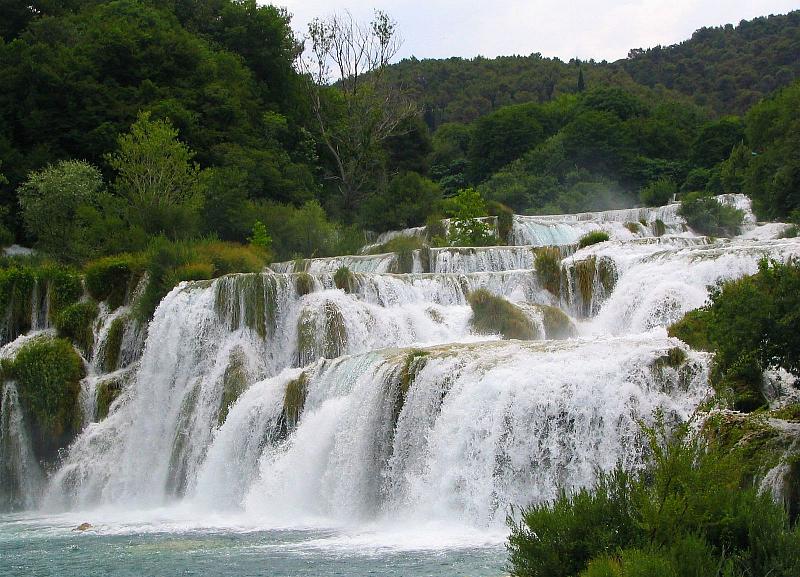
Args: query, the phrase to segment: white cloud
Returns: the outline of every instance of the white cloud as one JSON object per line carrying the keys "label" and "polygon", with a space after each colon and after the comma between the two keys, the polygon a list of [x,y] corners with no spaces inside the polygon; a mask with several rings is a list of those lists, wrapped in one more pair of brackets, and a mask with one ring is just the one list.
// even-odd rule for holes
{"label": "white cloud", "polygon": [[619,0],[598,1],[502,0],[492,2],[469,0],[371,0],[275,0],[276,4],[284,6],[294,15],[292,22],[294,30],[303,31],[308,21],[336,10],[349,10],[357,19],[368,20],[376,8],[386,11],[397,21],[405,42],[400,56],[442,58],[452,56],[472,57],[479,54],[488,57],[500,55],[540,53],[568,60],[573,57],[613,60],[625,57],[631,48],[673,44],[688,38],[694,30],[704,26],[716,26],[764,15],[785,13],[798,7],[796,0]]}

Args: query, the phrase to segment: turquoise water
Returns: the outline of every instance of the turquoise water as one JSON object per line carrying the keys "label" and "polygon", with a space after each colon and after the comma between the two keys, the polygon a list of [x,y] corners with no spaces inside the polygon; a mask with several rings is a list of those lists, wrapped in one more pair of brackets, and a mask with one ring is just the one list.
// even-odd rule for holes
{"label": "turquoise water", "polygon": [[503,544],[494,537],[482,543],[473,535],[454,536],[429,527],[420,532],[385,532],[378,530],[271,529],[262,530],[243,527],[203,528],[195,523],[143,522],[100,524],[85,532],[75,531],[74,517],[39,517],[28,515],[2,515],[0,519],[0,576],[48,576],[71,577],[118,576],[144,577],[149,576],[304,576],[325,577],[329,576],[476,577],[497,577],[505,573],[506,553]]}

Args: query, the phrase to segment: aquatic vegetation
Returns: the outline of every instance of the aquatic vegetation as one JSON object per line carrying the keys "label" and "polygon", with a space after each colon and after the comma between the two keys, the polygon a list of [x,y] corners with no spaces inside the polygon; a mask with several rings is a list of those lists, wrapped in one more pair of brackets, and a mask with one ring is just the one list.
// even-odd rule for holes
{"label": "aquatic vegetation", "polygon": [[92,298],[99,302],[106,301],[111,311],[125,304],[127,297],[138,282],[146,268],[146,261],[142,255],[122,254],[103,258],[89,262],[85,268],[85,280],[86,288]]}
{"label": "aquatic vegetation", "polygon": [[65,308],[57,315],[55,324],[58,331],[59,336],[69,339],[87,356],[93,345],[93,325],[98,313],[98,305],[93,301],[85,301],[70,305]]}
{"label": "aquatic vegetation", "polygon": [[314,291],[314,279],[310,274],[303,272],[295,274],[295,286],[297,295],[301,297]]}
{"label": "aquatic vegetation", "polygon": [[545,305],[536,305],[542,315],[542,319],[545,330],[545,338],[550,339],[565,339],[576,335],[575,327],[570,317],[559,308]]}
{"label": "aquatic vegetation", "polygon": [[115,400],[121,395],[124,383],[122,378],[109,378],[103,380],[96,385],[96,408],[95,417],[98,421],[104,419],[108,416],[110,407]]}
{"label": "aquatic vegetation", "polygon": [[607,241],[609,240],[609,235],[604,231],[597,230],[588,233],[582,236],[579,240],[578,245],[581,249],[589,246],[595,244]]}
{"label": "aquatic vegetation", "polygon": [[543,287],[556,297],[560,297],[561,287],[561,253],[556,247],[543,247],[534,249],[535,255],[535,268],[539,281]]}
{"label": "aquatic vegetation", "polygon": [[471,293],[466,297],[474,313],[470,324],[476,332],[484,334],[499,334],[508,339],[531,340],[537,338],[537,332],[533,324],[521,308],[500,297],[494,295],[482,288]]}
{"label": "aquatic vegetation", "polygon": [[326,301],[323,308],[324,320],[324,337],[321,354],[326,358],[335,358],[345,353],[347,348],[347,332],[344,318],[341,311],[337,305],[330,301]]}
{"label": "aquatic vegetation", "polygon": [[346,292],[349,293],[353,292],[355,285],[355,277],[348,267],[340,267],[334,275],[334,283],[337,288]]}
{"label": "aquatic vegetation", "polygon": [[634,234],[638,234],[639,232],[639,224],[634,222],[626,222],[625,224],[624,222],[624,227],[629,231]]}
{"label": "aquatic vegetation", "polygon": [[283,407],[281,427],[283,437],[296,428],[304,409],[308,391],[308,376],[304,371],[296,378],[289,381],[286,386],[283,402]]}
{"label": "aquatic vegetation", "polygon": [[244,350],[240,347],[236,347],[231,352],[228,363],[222,378],[222,393],[217,420],[217,424],[221,426],[225,420],[231,407],[248,386],[249,376],[247,364],[247,359]]}
{"label": "aquatic vegetation", "polygon": [[666,226],[664,222],[660,219],[656,219],[652,224],[653,234],[657,237],[663,236],[666,232]]}

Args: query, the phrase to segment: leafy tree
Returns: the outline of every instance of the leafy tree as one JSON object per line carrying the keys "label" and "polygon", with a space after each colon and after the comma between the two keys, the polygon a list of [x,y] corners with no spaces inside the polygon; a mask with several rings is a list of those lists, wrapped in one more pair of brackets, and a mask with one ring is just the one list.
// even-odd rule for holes
{"label": "leafy tree", "polygon": [[141,113],[129,132],[118,137],[118,150],[107,157],[108,163],[118,173],[114,186],[118,194],[126,198],[131,206],[130,219],[138,223],[150,234],[167,234],[174,238],[191,234],[195,225],[194,220],[203,201],[199,166],[193,161],[194,153],[182,142],[178,140],[178,131],[168,121],[150,120],[150,113]]}
{"label": "leafy tree", "polygon": [[252,245],[264,250],[270,250],[272,243],[272,239],[268,233],[265,225],[259,221],[256,221],[253,226],[251,237],[248,240]]}
{"label": "leafy tree", "polygon": [[366,200],[362,209],[362,223],[366,228],[380,232],[387,230],[398,229],[423,225],[428,217],[439,213],[442,196],[440,187],[430,180],[414,172],[408,172],[396,176],[391,180],[386,190],[372,196]]}
{"label": "leafy tree", "polygon": [[18,190],[18,197],[26,230],[35,238],[35,246],[40,250],[57,258],[69,261],[78,260],[86,256],[81,246],[84,208],[95,208],[101,205],[104,194],[104,186],[101,173],[97,168],[83,161],[62,161],[57,164],[31,173]]}
{"label": "leafy tree", "polygon": [[677,191],[677,185],[671,179],[663,178],[650,183],[640,191],[639,198],[642,204],[646,206],[661,206],[669,203]]}
{"label": "leafy tree", "polygon": [[487,246],[496,244],[497,240],[492,231],[491,225],[481,219],[488,214],[485,201],[475,189],[468,188],[460,191],[458,195],[448,200],[447,208],[451,216],[448,234],[448,241],[451,246]]}
{"label": "leafy tree", "polygon": [[741,143],[744,137],[744,127],[739,117],[726,117],[719,120],[706,123],[698,132],[692,144],[689,157],[694,166],[705,168],[709,168],[729,157],[735,146]]}
{"label": "leafy tree", "polygon": [[691,193],[682,199],[679,214],[685,218],[689,226],[702,234],[717,236],[734,236],[738,233],[743,220],[744,213],[740,210],[723,203],[713,196],[702,193]]}

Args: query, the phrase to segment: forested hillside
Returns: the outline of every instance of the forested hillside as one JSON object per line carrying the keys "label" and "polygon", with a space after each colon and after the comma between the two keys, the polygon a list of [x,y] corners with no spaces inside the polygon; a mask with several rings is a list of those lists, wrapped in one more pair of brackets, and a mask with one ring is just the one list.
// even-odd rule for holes
{"label": "forested hillside", "polygon": [[691,97],[696,105],[706,106],[717,115],[743,112],[773,90],[787,85],[800,76],[800,10],[784,15],[763,17],[733,25],[703,28],[694,33],[691,39],[673,46],[631,50],[628,58],[613,63],[572,60],[568,62],[535,54],[528,56],[503,56],[496,58],[407,59],[392,67],[391,74],[397,84],[407,87],[425,111],[425,118],[432,129],[445,122],[469,122],[504,105],[531,102],[544,102],[560,95],[579,92],[583,87],[614,86],[645,95],[639,86],[654,88],[659,92],[672,91]]}

